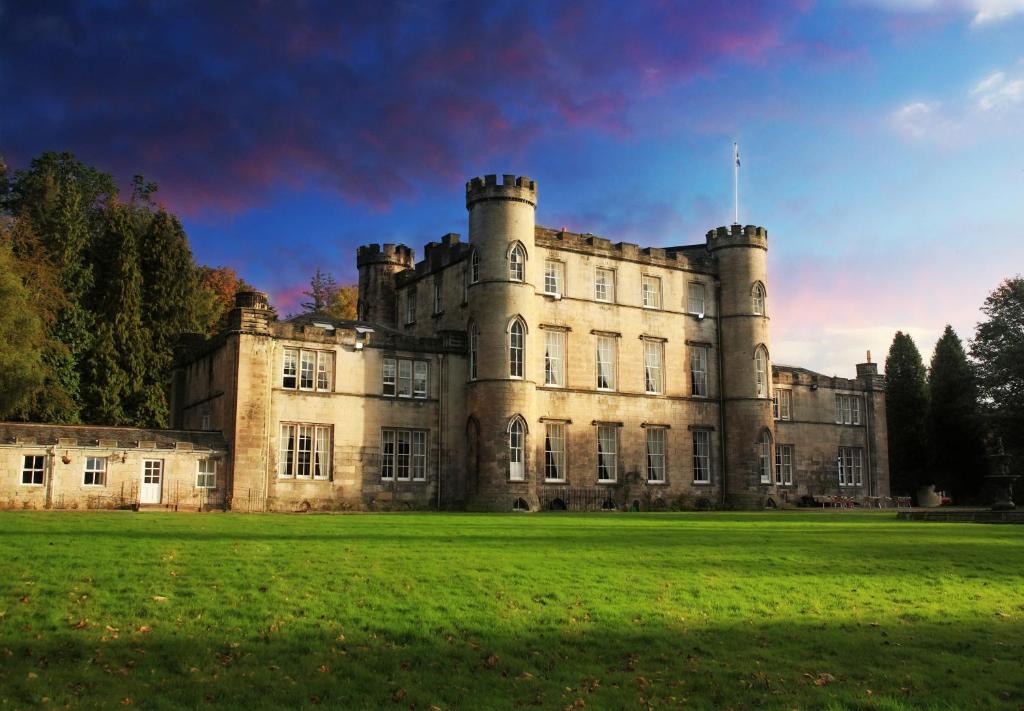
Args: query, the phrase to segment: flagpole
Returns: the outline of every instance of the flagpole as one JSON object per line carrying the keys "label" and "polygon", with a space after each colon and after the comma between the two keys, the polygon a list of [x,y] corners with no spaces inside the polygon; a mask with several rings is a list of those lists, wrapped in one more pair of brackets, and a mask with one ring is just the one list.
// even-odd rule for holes
{"label": "flagpole", "polygon": [[734,224],[739,224],[739,187],[738,178],[740,163],[738,148],[738,143],[734,141]]}

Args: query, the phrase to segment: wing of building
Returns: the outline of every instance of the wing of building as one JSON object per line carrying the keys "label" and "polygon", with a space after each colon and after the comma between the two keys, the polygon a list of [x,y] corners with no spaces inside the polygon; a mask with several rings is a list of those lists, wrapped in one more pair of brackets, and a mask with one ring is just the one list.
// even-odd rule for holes
{"label": "wing of building", "polygon": [[[406,245],[368,245],[358,249],[359,287],[358,321],[338,321],[314,313],[278,322],[261,292],[240,292],[227,329],[211,340],[185,339],[177,354],[172,395],[175,428],[221,432],[227,449],[215,484],[227,507],[244,510],[368,509],[458,507],[475,509],[754,508],[812,503],[827,496],[876,505],[889,497],[883,377],[872,362],[856,364],[856,378],[835,378],[772,362],[770,331],[772,300],[767,270],[768,233],[763,227],[732,225],[711,230],[700,244],[652,248],[536,226],[537,183],[526,177],[492,175],[467,182],[468,243],[453,233],[427,246],[421,262]],[[21,475],[8,470],[4,485]]]}

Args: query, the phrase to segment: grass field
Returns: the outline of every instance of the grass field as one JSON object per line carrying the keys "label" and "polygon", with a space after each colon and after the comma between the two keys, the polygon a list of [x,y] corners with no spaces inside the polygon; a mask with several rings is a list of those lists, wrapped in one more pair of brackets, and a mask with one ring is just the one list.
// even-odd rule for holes
{"label": "grass field", "polygon": [[892,513],[513,515],[427,514],[355,515],[273,515],[19,512],[0,514],[0,708],[48,707],[109,708],[130,704],[147,708],[295,706],[494,709],[519,707],[872,708],[1019,708],[1024,706],[1024,527],[896,522]]}

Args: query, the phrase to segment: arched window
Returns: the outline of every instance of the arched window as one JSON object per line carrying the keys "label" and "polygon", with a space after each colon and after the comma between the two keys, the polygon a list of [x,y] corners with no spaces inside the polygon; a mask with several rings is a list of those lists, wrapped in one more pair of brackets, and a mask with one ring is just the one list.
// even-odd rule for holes
{"label": "arched window", "polygon": [[525,449],[525,425],[521,417],[515,416],[510,422],[508,427],[509,443],[509,478],[513,481],[525,481],[525,465],[524,461]]}
{"label": "arched window", "polygon": [[755,350],[756,390],[756,397],[761,398],[768,398],[768,356],[767,351],[762,344]]}
{"label": "arched window", "polygon": [[765,315],[765,290],[763,286],[759,281],[754,286],[752,292],[752,309],[754,314],[761,315]]}
{"label": "arched window", "polygon": [[476,380],[478,375],[479,335],[479,329],[475,323],[471,323],[469,337],[469,376],[470,380]]}
{"label": "arched window", "polygon": [[513,378],[521,378],[525,376],[523,370],[524,364],[525,336],[525,326],[520,318],[516,318],[512,322],[509,329],[509,375]]}
{"label": "arched window", "polygon": [[766,428],[762,433],[758,447],[758,464],[760,483],[765,484],[770,484],[772,479],[771,475],[772,457],[772,436]]}
{"label": "arched window", "polygon": [[480,261],[479,252],[474,249],[471,256],[470,263],[470,283],[475,284],[479,282],[480,274]]}
{"label": "arched window", "polygon": [[512,248],[509,253],[509,280],[523,282],[525,275],[525,267],[526,255],[522,245],[517,243]]}

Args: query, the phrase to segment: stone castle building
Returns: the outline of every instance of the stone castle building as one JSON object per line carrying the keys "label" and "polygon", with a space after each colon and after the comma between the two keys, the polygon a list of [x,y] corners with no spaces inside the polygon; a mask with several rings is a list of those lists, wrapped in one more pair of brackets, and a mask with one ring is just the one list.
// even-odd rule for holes
{"label": "stone castle building", "polygon": [[[885,501],[889,493],[883,378],[871,362],[857,364],[854,379],[832,377],[772,362],[770,334],[771,295],[767,269],[768,232],[762,227],[732,225],[711,230],[700,244],[650,249],[536,225],[537,185],[530,178],[492,175],[467,182],[468,243],[453,233],[427,245],[421,262],[406,245],[368,245],[358,249],[359,289],[358,320],[344,323],[314,313],[278,322],[261,292],[240,292],[227,329],[213,339],[184,340],[178,354],[172,394],[175,441],[205,433],[217,435],[204,446],[216,460],[216,479],[205,499],[239,510],[370,509],[448,507],[495,510],[785,506],[827,495],[869,503]],[[4,435],[0,431],[0,475],[6,488],[19,477],[17,456],[3,460]],[[170,491],[153,487],[152,479],[140,503],[167,503]]]}

